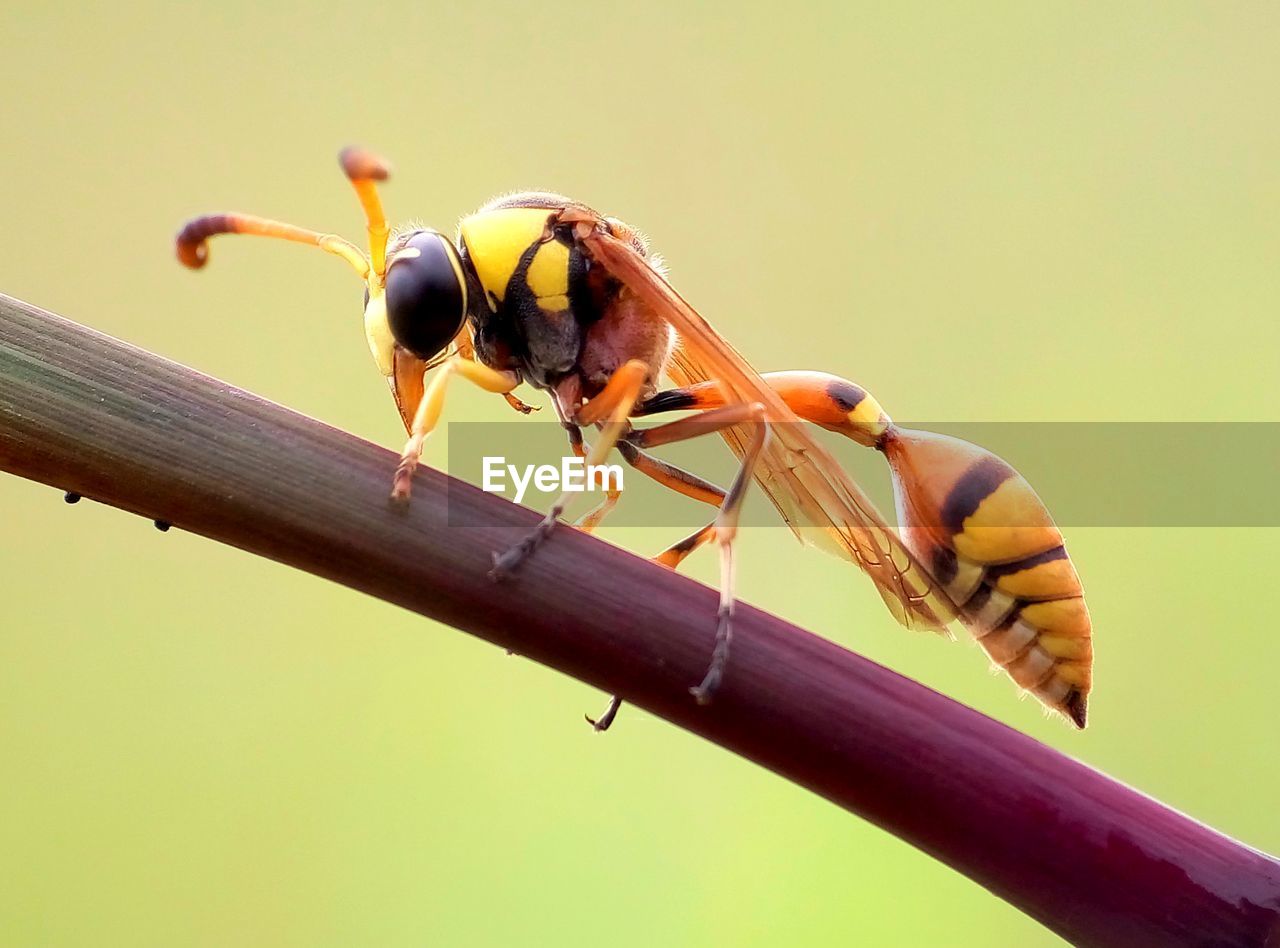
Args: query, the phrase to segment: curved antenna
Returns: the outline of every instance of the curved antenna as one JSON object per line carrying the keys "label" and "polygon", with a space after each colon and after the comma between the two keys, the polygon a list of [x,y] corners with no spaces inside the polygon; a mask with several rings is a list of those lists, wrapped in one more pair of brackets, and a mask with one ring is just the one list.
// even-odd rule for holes
{"label": "curved antenna", "polygon": [[217,235],[233,233],[261,236],[314,245],[347,261],[362,279],[367,279],[370,267],[360,250],[348,241],[335,235],[321,233],[270,219],[235,213],[223,213],[197,217],[186,223],[176,238],[176,251],[178,259],[189,268],[198,269],[204,266],[208,259],[207,238]]}
{"label": "curved antenna", "polygon": [[187,267],[198,270],[208,262],[208,238],[220,234],[233,233],[263,236],[316,246],[345,260],[360,276],[367,289],[364,319],[366,334],[372,355],[384,376],[393,377],[397,346],[387,320],[384,286],[387,266],[386,247],[389,230],[375,183],[389,178],[389,166],[383,159],[363,149],[348,147],[340,152],[339,161],[360,200],[367,223],[369,254],[368,260],[354,244],[336,235],[325,234],[266,218],[233,213],[207,215],[190,220],[176,237],[176,256]]}
{"label": "curved antenna", "polygon": [[376,283],[380,288],[384,281],[386,270],[386,246],[389,230],[377,187],[377,182],[389,179],[390,168],[385,160],[373,153],[355,146],[348,146],[339,153],[339,162],[344,172],[356,191],[366,218],[370,261],[372,270],[371,284]]}

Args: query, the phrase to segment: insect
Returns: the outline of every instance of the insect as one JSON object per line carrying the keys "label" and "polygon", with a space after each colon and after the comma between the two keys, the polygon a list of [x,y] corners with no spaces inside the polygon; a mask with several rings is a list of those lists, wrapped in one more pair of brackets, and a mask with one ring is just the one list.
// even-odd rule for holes
{"label": "insect", "polygon": [[[425,440],[439,422],[447,387],[456,376],[502,396],[521,413],[533,410],[513,394],[523,382],[548,393],[574,453],[598,465],[616,448],[630,465],[664,485],[717,508],[711,522],[654,558],[671,568],[711,541],[719,547],[721,578],[715,641],[706,675],[690,692],[701,704],[711,701],[727,670],[734,608],[734,546],[744,494],[754,481],[799,538],[859,565],[902,625],[942,631],[956,620],[970,631],[994,664],[1052,711],[1085,728],[1092,672],[1091,623],[1080,583],[1057,527],[1032,487],[1004,461],[967,441],[898,427],[869,393],[850,381],[813,371],[760,374],[671,287],[645,238],[628,225],[560,195],[532,191],[497,198],[461,221],[455,240],[428,228],[390,233],[376,185],[390,175],[385,161],[366,151],[348,147],[339,160],[362,205],[367,224],[368,254],[341,238],[250,215],[216,214],[193,219],[178,233],[177,256],[189,268],[207,263],[207,238],[224,233],[252,234],[315,245],[347,261],[365,284],[364,324],[371,354],[389,384],[409,436],[392,479],[392,500],[406,503]],[[900,532],[895,532],[804,423],[820,426],[884,454],[893,480]],[[655,457],[646,450],[711,432],[718,432],[741,461],[727,491]],[[505,579],[551,535],[567,505],[563,494],[531,534],[494,558],[494,579]],[[673,411],[697,413],[654,427],[636,428],[631,419]],[[595,528],[620,498],[615,489],[579,525]],[[616,696],[593,726],[607,729],[621,705]],[[589,446],[581,431],[596,428]],[[676,387],[659,389],[664,374]]]}

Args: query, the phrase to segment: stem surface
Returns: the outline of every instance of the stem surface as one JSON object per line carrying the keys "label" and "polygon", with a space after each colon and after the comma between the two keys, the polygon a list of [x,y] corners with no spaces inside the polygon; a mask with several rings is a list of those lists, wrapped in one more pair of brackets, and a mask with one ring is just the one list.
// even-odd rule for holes
{"label": "stem surface", "polygon": [[794,781],[900,837],[963,873],[1074,943],[1101,945],[1280,945],[1280,862],[1241,844],[1032,739],[822,638],[743,604],[736,613],[733,657],[714,703],[701,708],[688,693],[705,672],[716,629],[716,591],[579,532],[562,528],[501,587],[488,579],[492,555],[528,533],[539,516],[431,469],[420,469],[407,512],[387,503],[395,454],[191,370],[0,294],[0,468],[303,569],[459,628],[612,693]]}

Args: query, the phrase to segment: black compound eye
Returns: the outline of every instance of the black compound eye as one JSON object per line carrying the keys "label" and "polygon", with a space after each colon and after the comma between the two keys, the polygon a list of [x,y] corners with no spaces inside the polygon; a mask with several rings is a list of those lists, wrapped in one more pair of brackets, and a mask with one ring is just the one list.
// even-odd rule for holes
{"label": "black compound eye", "polygon": [[456,250],[443,236],[433,231],[424,231],[414,235],[392,259],[386,275],[385,294],[388,323],[392,334],[398,344],[419,358],[429,360],[440,353],[461,328],[467,316],[467,288]]}

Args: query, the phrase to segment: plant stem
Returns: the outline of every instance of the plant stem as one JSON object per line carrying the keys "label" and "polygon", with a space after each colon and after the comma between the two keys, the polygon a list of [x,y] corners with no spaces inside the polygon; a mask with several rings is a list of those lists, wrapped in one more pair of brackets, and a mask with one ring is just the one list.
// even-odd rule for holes
{"label": "plant stem", "polygon": [[808,788],[937,857],[1074,943],[1103,945],[1188,944],[1276,945],[1280,936],[1280,863],[960,704],[788,623],[746,606],[738,609],[730,670],[713,703],[701,708],[688,693],[705,671],[715,631],[715,591],[572,529],[561,530],[501,588],[488,579],[492,555],[535,526],[538,515],[429,469],[419,472],[408,511],[393,510],[387,498],[396,457],[389,451],[26,304],[0,295],[0,469],[206,536],[324,577],[459,628],[615,694]]}

